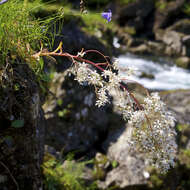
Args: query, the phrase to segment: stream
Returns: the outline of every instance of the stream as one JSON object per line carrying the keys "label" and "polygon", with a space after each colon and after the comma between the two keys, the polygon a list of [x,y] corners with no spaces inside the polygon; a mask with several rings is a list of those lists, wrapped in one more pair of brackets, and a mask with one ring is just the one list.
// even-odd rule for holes
{"label": "stream", "polygon": [[[135,72],[135,75],[129,77],[127,76],[128,79],[131,80],[138,82],[144,86],[149,89],[156,90],[162,90],[183,89],[190,89],[190,71],[177,67],[170,61],[166,59],[162,58],[158,58],[142,57],[127,53],[127,54],[119,56],[118,58],[119,62],[119,67],[122,71],[123,70],[127,67],[133,68]],[[152,74],[154,77],[154,79],[142,78],[139,77],[143,74],[141,73]],[[126,77],[124,72],[121,72],[122,75]]]}

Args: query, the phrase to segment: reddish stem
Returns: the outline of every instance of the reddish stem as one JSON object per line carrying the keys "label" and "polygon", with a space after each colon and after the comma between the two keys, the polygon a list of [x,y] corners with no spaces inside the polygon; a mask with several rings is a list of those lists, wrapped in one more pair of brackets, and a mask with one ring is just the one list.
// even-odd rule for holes
{"label": "reddish stem", "polygon": [[[68,53],[63,53],[47,52],[39,52],[39,53],[34,55],[35,58],[36,55],[43,56],[55,56],[68,57],[72,59],[72,60],[76,60],[80,62],[84,62],[92,65],[103,72],[104,70],[103,68],[99,66],[100,64],[101,63],[97,64],[89,60],[83,58],[77,55],[72,55]],[[129,94],[132,99],[134,100],[137,105],[139,110],[142,110],[143,108],[136,98],[134,96],[128,89],[125,85],[121,84],[120,83],[121,88],[125,89]],[[86,53],[90,52],[94,52],[98,53],[104,57],[106,61],[107,61],[106,57],[103,54],[96,50],[88,50],[84,52]]]}
{"label": "reddish stem", "polygon": [[109,63],[109,62],[105,55],[103,54],[97,50],[86,50],[85,53],[89,53],[92,52],[100,54],[106,61],[108,65]]}

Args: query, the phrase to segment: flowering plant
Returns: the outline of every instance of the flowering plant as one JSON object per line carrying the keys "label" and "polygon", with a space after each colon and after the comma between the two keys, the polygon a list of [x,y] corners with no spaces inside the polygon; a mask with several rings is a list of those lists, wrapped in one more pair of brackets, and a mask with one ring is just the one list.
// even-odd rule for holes
{"label": "flowering plant", "polygon": [[1,0],[0,3],[0,5],[5,3],[9,0]]}
{"label": "flowering plant", "polygon": [[109,22],[111,21],[112,13],[110,9],[109,8],[108,12],[104,12],[102,13],[102,17],[106,19],[108,23]]}
{"label": "flowering plant", "polygon": [[[145,89],[147,95],[145,99],[140,103],[128,88],[128,83],[124,83],[119,71],[117,59],[111,63],[107,57],[97,50],[83,50],[76,55],[73,55],[62,51],[62,41],[54,52],[44,52],[41,47],[41,51],[33,55],[32,57],[37,59],[41,56],[57,56],[66,57],[72,61],[72,67],[68,70],[75,75],[75,78],[81,85],[86,84],[93,85],[97,96],[96,105],[99,107],[103,106],[109,102],[109,96],[111,96],[110,92],[115,91],[117,94],[115,101],[116,106],[123,116],[124,119],[128,121],[129,124],[133,126],[133,131],[131,135],[131,141],[129,142],[132,148],[137,150],[146,154],[149,162],[159,168],[164,172],[174,165],[175,155],[176,157],[177,146],[175,140],[176,133],[175,130],[175,119],[170,112],[168,112],[164,103],[160,99],[158,93],[149,94],[147,90]],[[104,58],[104,62],[96,63],[86,58],[90,52],[98,54]],[[131,75],[131,70],[127,69],[127,75]]]}

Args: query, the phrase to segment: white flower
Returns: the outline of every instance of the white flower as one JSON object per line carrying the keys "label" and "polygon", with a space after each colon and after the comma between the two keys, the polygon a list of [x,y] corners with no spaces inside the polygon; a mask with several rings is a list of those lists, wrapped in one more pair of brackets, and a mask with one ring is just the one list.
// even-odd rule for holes
{"label": "white flower", "polygon": [[109,102],[106,92],[106,88],[100,88],[97,93],[97,97],[96,104],[98,107],[104,106],[107,102]]}
{"label": "white flower", "polygon": [[[158,93],[153,93],[145,98],[140,104],[141,109],[135,109],[133,105],[138,103],[136,99],[127,91],[121,91],[120,86],[121,81],[121,76],[115,73],[110,70],[105,70],[100,74],[93,68],[89,65],[85,63],[76,63],[70,71],[72,73],[75,75],[75,79],[82,85],[85,81],[89,84],[94,86],[97,97],[96,106],[100,107],[104,105],[109,102],[108,95],[111,95],[110,92],[113,91],[117,94],[114,101],[116,106],[119,110],[125,120],[127,120],[129,124],[133,126],[133,131],[130,143],[131,147],[141,152],[145,153],[149,163],[159,168],[164,172],[168,170],[169,168],[174,166],[174,162],[176,155],[177,150],[177,146],[175,138],[176,134],[175,129],[175,119],[171,113],[166,109],[166,105],[161,101]],[[117,66],[117,60],[113,66],[116,70]],[[131,74],[131,70],[128,68],[128,74]],[[79,56],[83,55],[78,54]]]}
{"label": "white flower", "polygon": [[82,52],[78,52],[77,56],[83,57],[86,53],[81,51]]}
{"label": "white flower", "polygon": [[102,76],[106,78],[108,81],[109,87],[112,88],[116,88],[120,85],[121,79],[122,78],[118,75],[117,75],[110,70],[104,70],[104,73],[103,71]]}
{"label": "white flower", "polygon": [[119,70],[119,65],[118,67],[119,63],[119,60],[117,59],[116,58],[113,62],[113,67],[115,70]]}

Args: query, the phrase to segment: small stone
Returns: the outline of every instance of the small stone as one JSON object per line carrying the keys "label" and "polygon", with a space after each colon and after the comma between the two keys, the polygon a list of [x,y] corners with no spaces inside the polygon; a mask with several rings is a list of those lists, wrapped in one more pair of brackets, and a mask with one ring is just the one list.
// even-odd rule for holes
{"label": "small stone", "polygon": [[190,69],[190,58],[188,57],[180,57],[178,58],[177,58],[175,62],[178,67],[181,67],[185,69]]}

